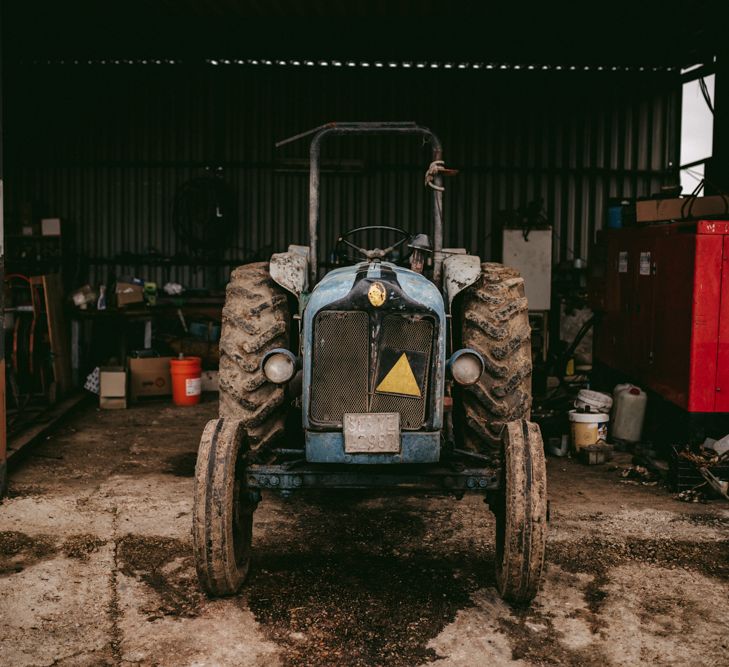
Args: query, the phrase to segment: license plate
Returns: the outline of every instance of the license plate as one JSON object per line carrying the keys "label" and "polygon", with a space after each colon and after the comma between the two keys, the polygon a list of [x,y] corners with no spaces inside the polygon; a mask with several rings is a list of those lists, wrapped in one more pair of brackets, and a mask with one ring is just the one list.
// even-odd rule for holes
{"label": "license plate", "polygon": [[346,413],[343,420],[345,453],[400,453],[400,413],[376,413],[364,414]]}

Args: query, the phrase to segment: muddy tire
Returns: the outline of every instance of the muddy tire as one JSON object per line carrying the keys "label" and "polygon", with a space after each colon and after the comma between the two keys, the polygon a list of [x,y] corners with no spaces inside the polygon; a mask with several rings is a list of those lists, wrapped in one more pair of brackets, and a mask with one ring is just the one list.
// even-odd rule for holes
{"label": "muddy tire", "polygon": [[289,348],[290,314],[286,292],[271,279],[267,261],[240,266],[233,271],[227,289],[223,312],[220,345],[219,386],[219,417],[240,420],[245,430],[250,449],[263,452],[283,436],[288,408],[284,387],[275,385],[267,381],[260,369],[261,358],[268,350],[279,347]]}
{"label": "muddy tire", "polygon": [[529,319],[523,279],[517,270],[493,263],[483,263],[480,279],[464,293],[460,307],[462,345],[478,351],[485,359],[485,370],[478,383],[466,388],[458,388],[456,396],[457,426],[459,445],[465,449],[487,455],[496,463],[500,455],[502,431],[508,422],[529,418],[531,403],[531,355]]}
{"label": "muddy tire", "polygon": [[538,591],[543,565],[547,534],[547,492],[545,459],[541,434],[538,426],[524,419],[508,423],[504,433],[501,489],[491,501],[491,507],[496,519],[496,549],[495,564],[497,587],[500,594],[507,601],[517,604],[526,604],[532,601]]}
{"label": "muddy tire", "polygon": [[245,434],[243,425],[234,419],[217,419],[209,421],[204,430],[199,447],[194,485],[193,528],[193,550],[198,578],[201,586],[208,595],[219,596],[236,594],[243,584],[248,572],[250,561],[252,533],[252,518],[256,505],[246,487],[245,465],[241,465],[240,455],[245,449]]}

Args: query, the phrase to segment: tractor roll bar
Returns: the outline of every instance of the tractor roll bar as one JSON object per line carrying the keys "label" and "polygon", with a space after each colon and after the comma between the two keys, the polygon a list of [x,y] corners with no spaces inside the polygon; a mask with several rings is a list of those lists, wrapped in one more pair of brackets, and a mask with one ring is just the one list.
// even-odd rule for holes
{"label": "tractor roll bar", "polygon": [[[442,146],[437,136],[430,130],[413,122],[332,122],[283,140],[276,143],[276,148],[305,137],[313,135],[310,146],[309,215],[309,283],[312,287],[317,282],[318,264],[317,253],[320,200],[319,196],[320,176],[319,164],[322,140],[329,135],[368,134],[418,134],[428,139],[432,146],[432,161],[442,160]],[[442,264],[443,223],[442,218],[442,175],[436,171],[433,177],[433,217],[434,283],[440,284]]]}

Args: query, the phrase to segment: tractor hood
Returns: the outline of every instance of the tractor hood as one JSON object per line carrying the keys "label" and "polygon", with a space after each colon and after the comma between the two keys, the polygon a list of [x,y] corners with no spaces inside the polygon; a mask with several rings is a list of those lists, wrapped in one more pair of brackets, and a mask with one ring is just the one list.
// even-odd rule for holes
{"label": "tractor hood", "polygon": [[[304,377],[303,408],[305,428],[322,431],[341,430],[342,414],[372,412],[400,412],[402,430],[434,432],[442,427],[446,333],[447,328],[443,297],[435,285],[422,275],[390,263],[364,262],[358,265],[337,269],[326,275],[311,293],[303,314],[303,365]],[[409,364],[410,388],[389,389],[384,377],[397,361]]]}
{"label": "tractor hood", "polygon": [[[445,314],[443,297],[435,285],[423,275],[387,262],[364,262],[357,265],[343,267],[329,272],[318,284],[312,292],[306,309],[310,314],[331,303],[347,296],[358,281],[363,280],[369,283],[379,281],[385,284],[396,284],[405,296],[416,302],[433,310]],[[396,293],[388,296],[397,296]]]}

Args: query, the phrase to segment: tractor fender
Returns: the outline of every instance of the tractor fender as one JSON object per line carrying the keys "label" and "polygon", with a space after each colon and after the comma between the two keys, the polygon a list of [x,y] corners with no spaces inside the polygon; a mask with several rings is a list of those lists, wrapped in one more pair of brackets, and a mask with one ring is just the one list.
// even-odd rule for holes
{"label": "tractor fender", "polygon": [[[444,260],[444,289],[446,294],[449,312],[455,296],[477,281],[481,274],[481,262],[480,257],[456,251]],[[449,251],[444,250],[444,254]]]}
{"label": "tractor fender", "polygon": [[305,246],[290,245],[287,252],[273,254],[270,260],[269,271],[273,281],[296,296],[297,298],[308,289],[308,258],[309,248]]}

